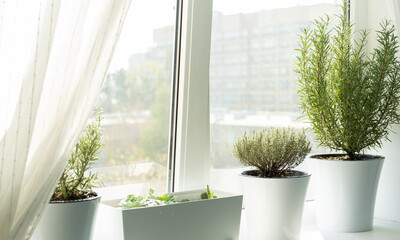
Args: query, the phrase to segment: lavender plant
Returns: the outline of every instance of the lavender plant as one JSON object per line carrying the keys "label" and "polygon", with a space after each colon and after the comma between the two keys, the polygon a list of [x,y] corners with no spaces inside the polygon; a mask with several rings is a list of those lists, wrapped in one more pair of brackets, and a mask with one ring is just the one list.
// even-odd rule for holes
{"label": "lavender plant", "polygon": [[249,136],[245,133],[243,137],[236,140],[234,144],[233,154],[240,162],[246,166],[252,166],[256,167],[258,176],[274,178],[288,176],[293,174],[290,170],[300,164],[311,150],[311,146],[305,134],[304,130],[298,133],[295,132],[293,128],[270,128],[257,132],[253,131],[251,135]]}

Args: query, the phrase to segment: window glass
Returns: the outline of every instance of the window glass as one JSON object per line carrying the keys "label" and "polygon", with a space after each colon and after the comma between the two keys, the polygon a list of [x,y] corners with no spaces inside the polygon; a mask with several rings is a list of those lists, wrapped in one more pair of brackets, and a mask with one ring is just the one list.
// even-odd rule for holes
{"label": "window glass", "polygon": [[167,180],[167,163],[169,131],[169,124],[172,62],[174,35],[174,25],[176,17],[176,0],[140,0],[133,3],[128,14],[123,30],[99,99],[99,105],[103,108],[104,147],[98,162],[94,168],[104,183],[104,187],[98,190],[114,197],[123,197],[129,193],[141,194],[148,191],[150,187],[161,193],[166,192]]}
{"label": "window glass", "polygon": [[[241,172],[243,166],[233,157],[232,150],[234,141],[239,137],[243,136],[244,132],[258,131],[267,127],[282,127],[291,126],[298,130],[307,126],[298,119],[301,113],[298,107],[297,88],[297,81],[294,71],[295,57],[300,27],[305,27],[315,18],[324,14],[332,16],[341,12],[340,1],[328,0],[308,0],[262,1],[254,0],[242,1],[214,0],[214,8],[212,32],[210,75],[210,138],[211,166],[210,171],[211,185],[216,188],[231,191],[239,191],[239,186],[237,174]],[[314,148],[313,152],[324,150]],[[310,134],[310,140],[314,137]]]}

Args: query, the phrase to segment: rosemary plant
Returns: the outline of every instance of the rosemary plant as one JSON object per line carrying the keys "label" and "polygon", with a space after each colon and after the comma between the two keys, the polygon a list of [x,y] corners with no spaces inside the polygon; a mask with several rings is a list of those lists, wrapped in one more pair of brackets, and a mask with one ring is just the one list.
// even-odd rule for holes
{"label": "rosemary plant", "polygon": [[296,72],[298,77],[299,87],[298,93],[300,97],[303,114],[311,125],[321,146],[327,147],[333,150],[345,152],[350,160],[360,159],[364,150],[381,147],[383,139],[388,140],[389,126],[400,122],[400,116],[397,110],[400,102],[400,64],[397,56],[399,45],[394,26],[388,21],[382,21],[380,30],[376,31],[377,47],[373,49],[372,54],[366,54],[368,30],[354,30],[354,26],[347,20],[348,16],[347,6],[344,2],[338,24],[331,29],[331,19],[327,17],[317,19],[309,26],[302,29],[299,43]]}
{"label": "rosemary plant", "polygon": [[61,176],[51,199],[53,201],[62,201],[80,199],[84,199],[89,197],[96,196],[92,191],[93,187],[99,186],[98,174],[88,171],[91,165],[98,160],[97,153],[98,155],[103,144],[102,141],[102,130],[100,126],[102,117],[101,116],[101,110],[98,108],[96,119],[87,126],[84,131],[74,149]]}
{"label": "rosemary plant", "polygon": [[243,164],[247,166],[253,166],[257,168],[258,177],[268,177],[272,178],[289,176],[293,175],[290,169],[299,165],[311,150],[310,142],[308,141],[304,131],[297,133],[291,128],[285,128],[281,129],[277,128],[269,128],[256,133],[255,131],[248,137],[245,132],[243,137],[236,140],[234,144],[233,155]]}

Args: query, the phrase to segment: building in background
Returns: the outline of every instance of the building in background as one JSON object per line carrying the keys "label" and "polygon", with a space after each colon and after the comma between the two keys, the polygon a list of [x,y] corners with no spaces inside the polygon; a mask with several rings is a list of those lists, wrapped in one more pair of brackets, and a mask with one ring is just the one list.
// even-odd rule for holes
{"label": "building in background", "polygon": [[[258,112],[281,112],[298,113],[298,103],[296,94],[297,84],[295,75],[293,71],[295,61],[295,48],[297,48],[297,41],[300,28],[306,26],[321,13],[332,16],[341,8],[336,4],[317,4],[319,5],[301,6],[269,10],[246,14],[224,15],[214,11],[213,18],[210,69],[210,105],[212,114],[224,114],[237,111]],[[159,61],[161,65],[166,55],[171,53],[171,36],[174,30],[172,26],[169,26],[154,30],[154,46],[146,56]],[[135,64],[144,59],[142,55],[132,55],[130,63]]]}

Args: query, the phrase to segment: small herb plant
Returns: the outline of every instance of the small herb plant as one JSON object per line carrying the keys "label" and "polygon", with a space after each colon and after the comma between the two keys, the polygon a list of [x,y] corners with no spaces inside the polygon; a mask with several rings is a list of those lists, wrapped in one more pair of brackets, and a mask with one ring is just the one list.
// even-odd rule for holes
{"label": "small herb plant", "polygon": [[144,196],[136,196],[132,194],[127,196],[127,197],[120,202],[120,206],[126,208],[134,208],[152,206],[166,205],[177,202],[176,201],[174,197],[175,196],[169,195],[156,196],[154,195],[154,191],[151,187],[148,192],[149,193]]}
{"label": "small herb plant", "polygon": [[212,193],[209,187],[209,185],[207,185],[207,187],[206,192],[205,192],[201,195],[201,199],[210,199],[217,198],[217,197],[214,193],[213,191]]}
{"label": "small herb plant", "polygon": [[[120,202],[119,206],[123,207],[124,208],[136,208],[154,206],[159,206],[182,202],[187,202],[191,200],[187,199],[183,199],[179,201],[177,201],[173,195],[163,194],[165,195],[158,196],[154,195],[154,189],[150,188],[148,193],[147,194],[143,196],[130,194],[124,199]],[[209,185],[207,185],[207,191],[201,195],[201,199],[209,199],[216,198],[213,191],[212,193],[210,190]],[[205,195],[205,197],[202,196]]]}
{"label": "small herb plant", "polygon": [[253,166],[257,168],[257,173],[259,177],[279,178],[280,177],[290,176],[294,173],[290,170],[300,164],[311,150],[311,146],[305,134],[304,130],[298,133],[297,133],[291,128],[269,128],[258,132],[253,131],[251,135],[249,136],[245,133],[243,137],[236,140],[234,144],[233,154],[240,162],[246,166]]}
{"label": "small herb plant", "polygon": [[61,201],[83,199],[96,196],[92,191],[92,188],[100,185],[97,174],[88,171],[91,165],[99,159],[97,157],[103,144],[102,141],[102,130],[100,125],[102,120],[100,107],[97,112],[96,119],[87,126],[84,131],[74,149],[61,176],[51,199],[51,201]]}
{"label": "small herb plant", "polygon": [[207,185],[207,195],[208,199],[209,199],[217,198],[216,194],[215,196],[213,191],[212,193],[209,187],[209,185]]}
{"label": "small herb plant", "polygon": [[345,152],[349,160],[360,159],[364,150],[381,147],[383,138],[388,140],[389,126],[400,122],[400,113],[398,109],[400,101],[400,64],[397,56],[399,45],[394,26],[387,21],[381,22],[381,30],[377,31],[377,46],[370,55],[366,54],[368,30],[355,31],[352,24],[348,23],[348,11],[346,1],[344,1],[338,25],[332,29],[329,17],[316,19],[310,26],[302,29],[299,43],[296,72],[298,77],[299,85],[298,93],[300,97],[303,116],[307,118],[321,145],[330,149]]}

